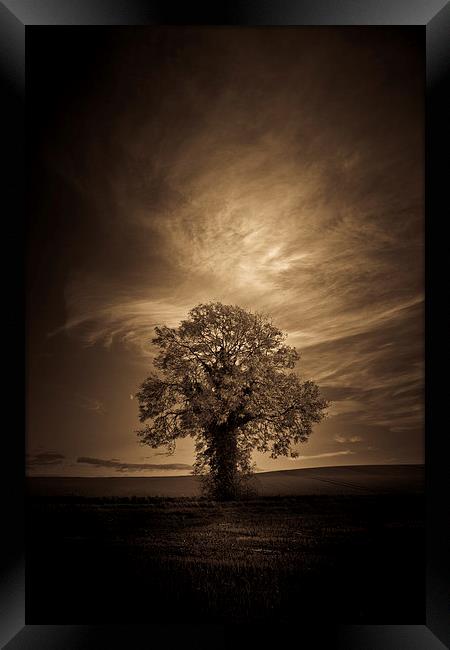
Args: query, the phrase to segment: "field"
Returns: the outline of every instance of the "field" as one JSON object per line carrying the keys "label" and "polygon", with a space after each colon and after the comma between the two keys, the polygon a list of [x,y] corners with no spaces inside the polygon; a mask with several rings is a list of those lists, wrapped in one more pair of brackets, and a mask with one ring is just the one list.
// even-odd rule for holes
{"label": "field", "polygon": [[[416,493],[423,492],[424,480],[424,469],[422,465],[363,465],[355,466],[324,467],[256,473],[254,487],[257,493],[262,496],[325,495],[344,494]],[[33,496],[120,497],[199,497],[201,493],[199,482],[194,476],[179,476],[175,477],[102,477],[94,478],[62,477],[50,477],[28,478],[28,493]]]}
{"label": "field", "polygon": [[[388,491],[386,487],[377,493],[355,489],[355,493],[341,493],[332,482],[326,493],[255,497],[241,502],[219,503],[197,497],[113,496],[31,496],[28,507],[27,556],[27,623],[93,623],[126,622],[215,623],[281,622],[300,627],[303,622],[328,619],[344,623],[424,623],[424,498],[418,489]],[[358,478],[364,483],[362,469]]]}

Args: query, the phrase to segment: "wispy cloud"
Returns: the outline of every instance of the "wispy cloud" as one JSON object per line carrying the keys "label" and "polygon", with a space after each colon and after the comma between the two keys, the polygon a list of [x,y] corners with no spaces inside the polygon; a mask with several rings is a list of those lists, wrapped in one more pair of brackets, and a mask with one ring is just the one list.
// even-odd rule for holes
{"label": "wispy cloud", "polygon": [[[76,333],[88,345],[112,346],[114,342],[135,351],[147,363],[154,353],[151,344],[154,326],[164,323],[175,327],[195,303],[214,299],[274,314],[276,324],[289,333],[289,342],[304,353],[299,368],[326,386],[346,386],[354,389],[344,401],[336,400],[330,415],[350,414],[357,419],[396,426],[384,396],[393,395],[397,404],[417,404],[417,394],[402,394],[413,383],[418,390],[423,379],[421,333],[423,309],[423,293],[420,257],[422,233],[417,225],[421,221],[420,195],[396,195],[390,184],[390,168],[373,168],[374,143],[358,155],[362,170],[353,178],[341,169],[311,165],[304,161],[281,157],[280,146],[288,147],[283,130],[276,136],[265,138],[241,154],[237,143],[235,166],[223,168],[197,158],[187,146],[190,173],[185,175],[182,153],[164,183],[172,211],[158,215],[158,208],[147,211],[130,196],[129,178],[114,184],[116,194],[124,191],[131,202],[126,209],[137,218],[129,223],[132,236],[148,242],[148,261],[153,275],[143,272],[138,282],[78,268],[66,288],[68,318],[62,329]],[[329,193],[330,175],[345,175],[344,185]],[[379,188],[364,194],[361,188],[370,185],[373,173],[379,178]],[[409,410],[408,426],[420,427],[420,419]],[[154,268],[155,257],[165,256],[165,271]],[[363,400],[356,399],[363,385],[367,391]],[[410,267],[411,254],[418,260],[414,271]],[[192,135],[192,148],[203,147]],[[125,196],[117,197],[120,206],[125,203]],[[199,135],[209,141],[215,134]],[[397,419],[406,423],[404,412]]]}
{"label": "wispy cloud", "polygon": [[[101,253],[95,243],[82,255],[83,263],[70,270],[65,290],[67,320],[51,334],[72,336],[88,346],[120,347],[142,361],[143,374],[155,352],[150,344],[155,324],[177,325],[199,301],[217,300],[273,314],[275,324],[289,333],[288,341],[303,353],[297,371],[318,381],[332,405],[329,412],[339,431],[347,424],[381,428],[398,435],[408,431],[417,438],[423,427],[423,140],[423,77],[407,57],[396,56],[403,45],[383,37],[383,52],[389,67],[379,66],[379,37],[372,32],[356,45],[338,30],[281,34],[259,30],[248,32],[204,30],[185,34],[184,49],[188,76],[158,60],[167,72],[163,82],[157,65],[150,71],[139,39],[128,44],[126,55],[148,78],[148,103],[118,62],[111,63],[113,88],[127,88],[136,101],[110,108],[109,119],[97,125],[100,136],[94,139],[85,134],[81,150],[65,147],[53,154],[58,172],[91,213],[92,222],[101,234]],[[83,408],[101,413],[101,403],[91,399]],[[163,85],[154,102],[152,79]],[[167,53],[178,46],[165,34]]]}
{"label": "wispy cloud", "polygon": [[79,397],[79,404],[82,409],[89,411],[95,412],[99,414],[105,413],[105,408],[104,404],[100,400],[81,395]]}
{"label": "wispy cloud", "polygon": [[341,456],[354,455],[356,452],[347,449],[342,451],[332,452],[327,452],[319,454],[311,455],[300,455],[296,458],[290,458],[291,461],[297,461],[315,459],[332,457]]}
{"label": "wispy cloud", "polygon": [[340,434],[336,434],[334,438],[335,441],[341,444],[352,443],[358,443],[363,441],[363,438],[359,436],[345,436]]}

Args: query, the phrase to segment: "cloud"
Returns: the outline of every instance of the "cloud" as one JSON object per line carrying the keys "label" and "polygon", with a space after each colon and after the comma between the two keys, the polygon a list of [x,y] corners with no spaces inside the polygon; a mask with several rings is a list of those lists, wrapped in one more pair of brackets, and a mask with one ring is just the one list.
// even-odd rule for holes
{"label": "cloud", "polygon": [[58,465],[63,463],[65,456],[61,454],[52,452],[42,452],[40,453],[27,455],[26,462],[27,466],[30,467],[41,466]]}
{"label": "cloud", "polygon": [[[95,99],[108,113],[96,126],[97,138],[91,138],[91,117],[80,121],[80,139],[72,146],[53,147],[54,165],[83,205],[93,236],[81,239],[84,253],[70,258],[84,261],[68,271],[65,298],[67,319],[52,335],[67,334],[86,345],[125,349],[147,367],[155,351],[150,343],[156,324],[177,325],[198,302],[216,300],[270,313],[303,355],[296,371],[317,381],[333,404],[329,411],[339,429],[349,422],[362,427],[379,427],[398,435],[407,432],[416,437],[423,434],[424,197],[423,192],[423,78],[406,41],[383,36],[383,48],[375,32],[348,39],[345,30],[303,31],[301,36],[274,31],[204,30],[183,33],[183,65],[169,65],[171,51],[176,55],[181,44],[163,31],[164,49],[135,37],[120,51],[136,72],[131,77],[122,61],[111,61],[111,77],[99,89]],[[100,403],[92,400],[82,408],[101,413]],[[154,65],[148,69],[147,47],[151,49]],[[386,65],[378,63],[381,48]]]}
{"label": "cloud", "polygon": [[112,468],[119,472],[132,471],[130,472],[149,471],[156,471],[191,470],[193,466],[181,463],[163,464],[135,463],[122,462],[118,461],[87,457],[77,457],[77,463],[91,465],[98,467]]}
{"label": "cloud", "polygon": [[78,395],[78,402],[80,407],[85,410],[95,412],[99,414],[105,413],[105,408],[104,404],[100,400],[82,395]]}
{"label": "cloud", "polygon": [[359,436],[355,435],[356,436],[344,436],[340,434],[335,434],[334,439],[335,441],[341,444],[352,443],[358,443],[363,441],[363,438]]}
{"label": "cloud", "polygon": [[300,461],[305,459],[305,460],[321,458],[330,457],[341,456],[354,455],[356,452],[349,450],[342,450],[344,451],[333,452],[329,452],[313,455],[300,455],[296,458],[288,458],[293,461],[298,460]]}

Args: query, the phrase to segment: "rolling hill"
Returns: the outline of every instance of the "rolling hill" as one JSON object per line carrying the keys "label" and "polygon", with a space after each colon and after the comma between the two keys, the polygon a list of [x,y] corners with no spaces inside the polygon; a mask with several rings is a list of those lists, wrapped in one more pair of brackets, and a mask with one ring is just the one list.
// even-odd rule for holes
{"label": "rolling hill", "polygon": [[[256,473],[253,485],[260,496],[293,496],[319,494],[327,495],[344,494],[361,494],[417,493],[424,491],[424,465],[362,465],[296,469]],[[27,488],[29,496],[126,497],[193,497],[201,495],[199,480],[193,476],[171,477],[27,477]]]}

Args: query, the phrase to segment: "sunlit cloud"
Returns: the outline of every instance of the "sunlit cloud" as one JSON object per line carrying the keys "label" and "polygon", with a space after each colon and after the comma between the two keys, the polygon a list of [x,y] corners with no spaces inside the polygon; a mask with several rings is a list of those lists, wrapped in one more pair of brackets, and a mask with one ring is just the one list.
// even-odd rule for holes
{"label": "sunlit cloud", "polygon": [[342,450],[344,451],[331,452],[327,452],[319,454],[311,455],[303,455],[303,454],[296,458],[290,458],[291,461],[296,461],[316,459],[333,457],[342,456],[354,455],[356,452],[349,450]]}
{"label": "sunlit cloud", "polygon": [[[51,340],[64,338],[95,350],[124,350],[145,373],[155,353],[151,343],[155,325],[177,326],[195,304],[215,300],[271,314],[275,324],[288,333],[288,342],[302,354],[296,372],[318,382],[330,403],[329,420],[335,431],[352,431],[333,440],[340,445],[370,439],[371,429],[380,429],[406,441],[409,434],[417,440],[423,430],[423,319],[424,311],[422,86],[401,73],[382,72],[375,56],[376,41],[357,50],[339,33],[315,34],[283,34],[284,43],[255,29],[244,38],[238,32],[205,32],[201,33],[202,44],[215,55],[199,64],[197,45],[185,45],[190,75],[182,75],[169,66],[164,80],[135,54],[143,44],[129,43],[129,52],[148,84],[125,106],[119,105],[98,128],[98,138],[84,133],[79,151],[61,147],[52,152],[54,168],[84,207],[100,235],[67,273],[64,292],[66,319],[49,333]],[[136,89],[117,62],[111,62],[111,88]],[[104,405],[91,396],[82,408],[103,414]],[[309,456],[314,458],[355,453],[345,450]],[[153,82],[162,85],[155,101]]]}
{"label": "sunlit cloud", "polygon": [[336,434],[334,438],[335,441],[341,444],[354,443],[358,443],[363,441],[363,438],[360,436],[345,436],[340,434]]}

